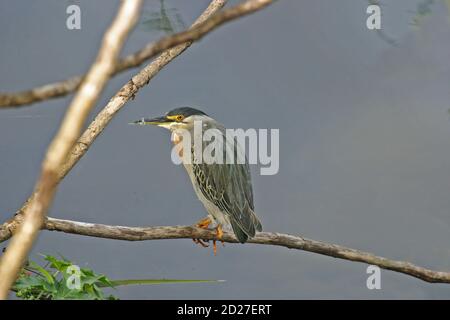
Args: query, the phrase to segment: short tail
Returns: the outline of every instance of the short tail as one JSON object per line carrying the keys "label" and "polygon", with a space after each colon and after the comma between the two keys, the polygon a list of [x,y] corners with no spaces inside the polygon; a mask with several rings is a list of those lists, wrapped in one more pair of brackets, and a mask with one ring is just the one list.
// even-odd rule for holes
{"label": "short tail", "polygon": [[239,223],[233,219],[230,220],[233,231],[240,243],[245,243],[250,238],[255,236],[255,231],[262,231],[262,227],[261,223],[254,212],[250,209],[248,209],[249,217],[249,221],[248,225],[245,226],[245,228]]}
{"label": "short tail", "polygon": [[260,221],[256,215],[253,211],[250,212],[252,213],[251,216],[252,220],[256,230],[257,231],[261,232],[262,230],[262,225]]}
{"label": "short tail", "polygon": [[238,223],[233,220],[231,220],[231,225],[234,233],[240,243],[244,243],[248,240],[249,236],[242,228],[242,227],[237,224]]}

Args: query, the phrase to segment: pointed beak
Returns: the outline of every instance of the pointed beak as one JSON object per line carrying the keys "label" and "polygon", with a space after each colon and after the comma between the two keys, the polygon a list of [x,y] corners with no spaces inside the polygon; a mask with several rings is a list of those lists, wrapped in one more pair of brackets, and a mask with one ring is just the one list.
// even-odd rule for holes
{"label": "pointed beak", "polygon": [[149,118],[143,118],[139,120],[130,123],[128,124],[139,125],[160,125],[173,122],[174,121],[167,118],[164,116],[161,117]]}

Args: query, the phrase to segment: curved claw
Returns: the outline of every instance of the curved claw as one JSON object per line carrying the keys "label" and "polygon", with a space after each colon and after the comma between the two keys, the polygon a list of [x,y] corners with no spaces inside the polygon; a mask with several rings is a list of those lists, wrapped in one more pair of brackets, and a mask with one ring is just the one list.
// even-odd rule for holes
{"label": "curved claw", "polygon": [[[215,257],[217,254],[217,247],[216,242],[217,240],[221,241],[223,246],[225,246],[224,241],[222,241],[223,233],[222,227],[219,223],[215,229],[216,233],[216,239],[213,240],[213,252]],[[208,229],[210,224],[212,223],[211,219],[208,217],[206,217],[195,224],[196,227],[204,229]],[[194,243],[201,245],[203,247],[209,247],[209,243],[205,243],[204,240],[198,239],[193,239]]]}
{"label": "curved claw", "polygon": [[[211,221],[209,217],[207,217],[203,219],[198,221],[195,225],[197,227],[203,229],[208,229],[208,228],[211,223]],[[204,240],[198,239],[193,239],[194,243],[195,243],[202,246],[203,247],[209,247],[209,243],[205,243]]]}
{"label": "curved claw", "polygon": [[209,243],[205,243],[203,240],[199,239],[191,239],[193,240],[195,244],[202,245],[200,246],[207,248],[205,247],[209,247]]}
{"label": "curved claw", "polygon": [[208,229],[209,226],[212,222],[210,218],[209,217],[205,217],[207,218],[202,219],[197,222],[195,226],[199,228],[206,229]]}

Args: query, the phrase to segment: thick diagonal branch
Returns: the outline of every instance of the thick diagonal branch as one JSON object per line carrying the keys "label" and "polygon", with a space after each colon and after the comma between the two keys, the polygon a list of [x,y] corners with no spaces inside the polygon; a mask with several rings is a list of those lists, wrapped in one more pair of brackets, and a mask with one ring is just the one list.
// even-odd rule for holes
{"label": "thick diagonal branch", "polygon": [[[248,243],[278,246],[306,251],[336,258],[379,266],[381,268],[405,274],[432,283],[450,283],[450,272],[435,271],[418,266],[408,262],[388,259],[366,252],[346,247],[282,233],[260,232],[253,238],[248,241]],[[190,226],[135,227],[114,226],[48,218],[43,228],[48,230],[80,235],[103,238],[132,241],[172,239],[199,239],[214,240],[216,235],[215,231],[211,231]],[[224,232],[223,241],[233,243],[238,242],[234,235],[228,232]]]}
{"label": "thick diagonal branch", "polygon": [[[156,42],[152,42],[142,49],[119,60],[112,73],[113,76],[128,69],[136,67],[140,65],[145,61],[155,56],[165,50],[180,44],[198,40],[208,33],[227,22],[252,13],[265,7],[275,1],[273,0],[248,0],[213,16],[209,19],[205,19],[215,12],[216,5],[211,7],[212,11],[205,11],[203,18],[198,20],[194,27],[182,32],[163,38]],[[75,76],[68,79],[58,82],[48,84],[28,90],[14,93],[0,93],[0,108],[18,107],[49,99],[60,97],[68,94],[76,90],[85,76]]]}
{"label": "thick diagonal branch", "polygon": [[35,196],[25,211],[23,220],[9,245],[7,250],[0,260],[0,299],[5,299],[21,268],[23,263],[35,240],[54,197],[59,180],[58,174],[80,134],[86,119],[110,77],[118,57],[128,35],[138,20],[142,0],[126,0],[121,3],[119,11],[113,22],[105,34],[97,57],[67,110],[58,132],[53,139],[46,153],[39,178],[35,187]]}

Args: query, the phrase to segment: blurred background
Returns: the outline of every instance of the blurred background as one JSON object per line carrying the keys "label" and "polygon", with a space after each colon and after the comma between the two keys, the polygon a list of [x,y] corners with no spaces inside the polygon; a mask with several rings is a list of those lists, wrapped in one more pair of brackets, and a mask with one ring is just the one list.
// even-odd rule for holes
{"label": "blurred background", "polygon": [[[366,8],[373,1],[333,0],[280,1],[260,12],[224,26],[194,45],[164,69],[124,107],[60,186],[49,216],[81,221],[134,226],[191,224],[206,215],[183,168],[170,162],[169,132],[159,128],[129,126],[128,122],[147,116],[158,116],[177,106],[196,106],[231,128],[280,128],[280,170],[276,176],[260,176],[258,166],[252,167],[256,210],[265,230],[294,234],[364,250],[389,258],[409,261],[436,270],[450,270],[450,40],[449,7],[447,1],[417,0],[380,1],[382,14],[380,31],[368,30]],[[83,266],[87,266],[114,279],[137,278],[223,279],[227,282],[123,287],[110,291],[123,299],[241,299],[359,298],[420,299],[450,298],[449,285],[429,284],[408,276],[383,270],[381,274],[381,290],[367,290],[366,265],[279,247],[228,244],[214,257],[211,250],[198,247],[190,240],[170,240],[139,242],[108,240],[43,231],[32,253],[61,254]],[[0,92],[18,91],[84,73],[95,57],[101,37],[118,8],[118,1],[105,0],[55,1],[2,0],[0,4]],[[0,111],[0,221],[8,219],[31,193],[47,146],[58,127],[71,96],[26,107]],[[139,23],[126,45],[123,55],[136,51],[151,41],[189,26],[206,7],[210,1],[147,0]],[[111,80],[91,118],[106,104],[109,99],[137,70],[130,70]],[[81,30],[68,30],[66,9],[72,3],[81,7]]]}

